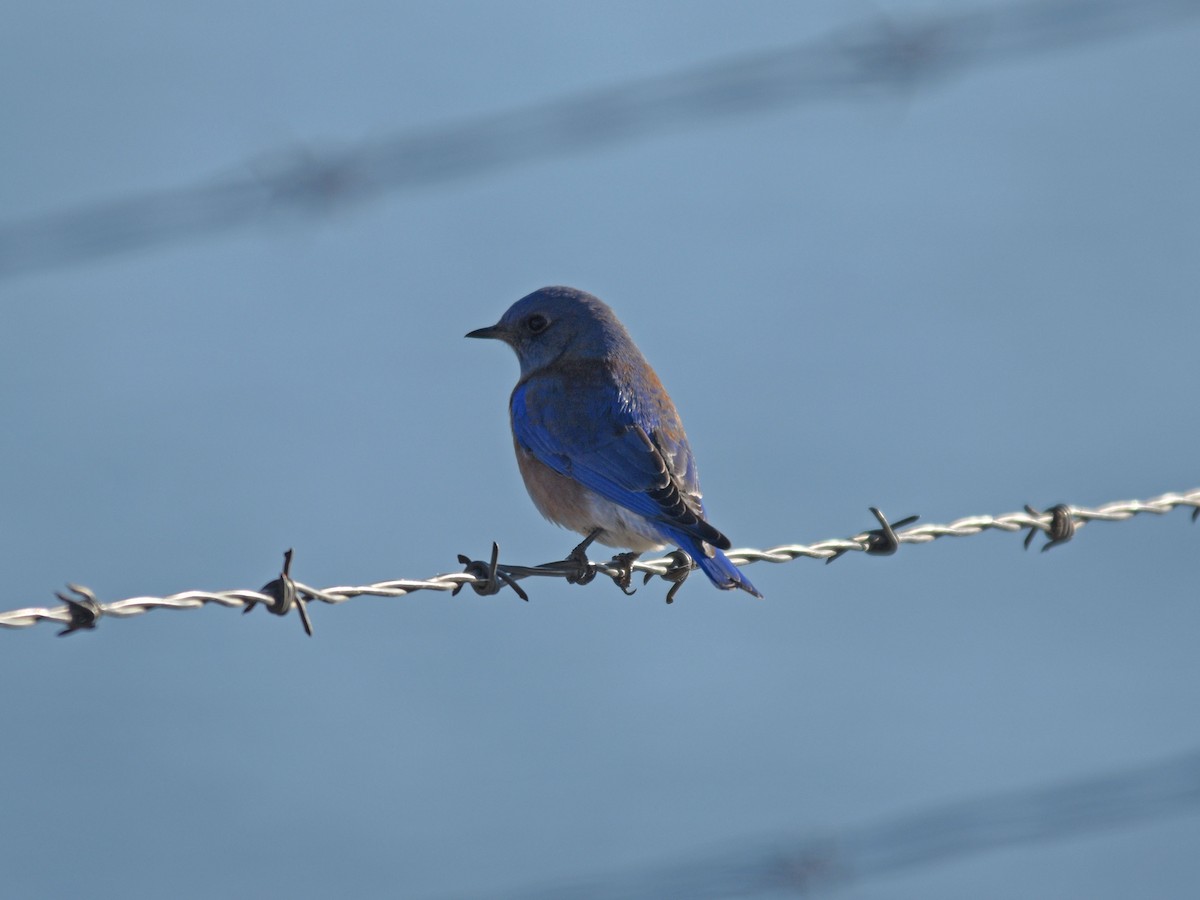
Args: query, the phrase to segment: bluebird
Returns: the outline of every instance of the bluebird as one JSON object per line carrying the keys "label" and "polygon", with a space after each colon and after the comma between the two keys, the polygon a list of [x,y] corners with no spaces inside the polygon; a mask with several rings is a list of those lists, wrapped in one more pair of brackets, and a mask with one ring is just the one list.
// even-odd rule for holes
{"label": "bluebird", "polygon": [[696,464],[677,411],[659,379],[611,309],[595,296],[574,288],[558,286],[539,289],[511,305],[497,324],[469,332],[466,337],[500,339],[513,348],[520,364],[520,378],[510,397],[510,417],[518,466],[531,499],[546,519],[587,536],[575,551],[581,554],[593,540],[639,553],[674,545],[686,551],[715,585],[722,589],[739,589],[762,596],[741,571],[721,552],[731,547],[729,539],[705,520]]}

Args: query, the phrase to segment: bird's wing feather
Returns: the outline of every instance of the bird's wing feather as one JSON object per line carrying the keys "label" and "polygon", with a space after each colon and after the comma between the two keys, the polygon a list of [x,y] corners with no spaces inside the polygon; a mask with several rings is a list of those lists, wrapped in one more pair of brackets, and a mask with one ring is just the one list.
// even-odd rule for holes
{"label": "bird's wing feather", "polygon": [[621,390],[610,384],[582,391],[574,378],[542,373],[523,382],[513,391],[510,406],[514,438],[540,461],[562,475],[573,478],[605,498],[666,527],[726,550],[731,545],[727,538],[704,520],[693,459],[673,408],[663,422],[662,410],[640,410],[623,398]]}

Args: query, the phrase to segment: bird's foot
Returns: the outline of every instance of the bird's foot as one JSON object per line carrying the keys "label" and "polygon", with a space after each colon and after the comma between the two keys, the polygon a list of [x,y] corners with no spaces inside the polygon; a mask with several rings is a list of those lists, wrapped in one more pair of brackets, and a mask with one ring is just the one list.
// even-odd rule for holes
{"label": "bird's foot", "polygon": [[640,556],[639,552],[630,551],[614,555],[610,565],[618,571],[611,576],[618,587],[627,595],[633,595],[637,590],[630,587],[633,571],[633,563]]}
{"label": "bird's foot", "polygon": [[[679,549],[667,555],[672,561],[671,566],[660,576],[665,580],[672,582],[672,586],[669,590],[666,599],[666,604],[672,604],[677,593],[693,568],[693,559],[684,550]],[[643,583],[648,583],[655,573],[647,572]]]}
{"label": "bird's foot", "polygon": [[565,576],[568,583],[585,585],[591,582],[596,576],[596,566],[588,559],[587,550],[603,530],[597,527],[591,531],[584,540],[577,545],[564,560],[558,564],[569,571]]}

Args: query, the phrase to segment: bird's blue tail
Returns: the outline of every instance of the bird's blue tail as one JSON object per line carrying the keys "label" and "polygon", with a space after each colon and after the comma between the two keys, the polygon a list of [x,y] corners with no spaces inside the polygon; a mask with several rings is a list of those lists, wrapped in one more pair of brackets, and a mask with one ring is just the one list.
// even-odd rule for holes
{"label": "bird's blue tail", "polygon": [[[724,590],[741,589],[761,599],[763,596],[737,566],[732,563],[721,550],[710,545],[701,546],[694,538],[681,544],[684,550],[689,553],[706,576],[719,588]],[[706,550],[713,555],[706,555]]]}

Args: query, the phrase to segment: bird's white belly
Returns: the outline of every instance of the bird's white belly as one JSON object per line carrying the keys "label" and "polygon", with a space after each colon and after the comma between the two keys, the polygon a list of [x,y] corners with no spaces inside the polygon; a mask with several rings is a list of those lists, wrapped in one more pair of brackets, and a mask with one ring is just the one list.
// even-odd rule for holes
{"label": "bird's white belly", "polygon": [[[638,552],[660,549],[668,545],[656,532],[656,528],[646,518],[614,503],[588,490],[588,503],[593,521],[592,528],[599,527],[605,530],[596,538],[598,542],[614,547],[625,548]],[[588,529],[582,533],[588,533],[592,529]]]}
{"label": "bird's white belly", "polygon": [[572,478],[559,474],[540,461],[517,443],[515,448],[519,467],[530,496],[538,510],[550,521],[586,536],[597,528],[604,529],[595,541],[608,546],[642,552],[667,547],[669,543],[660,536],[654,524],[642,516],[602,497]]}

